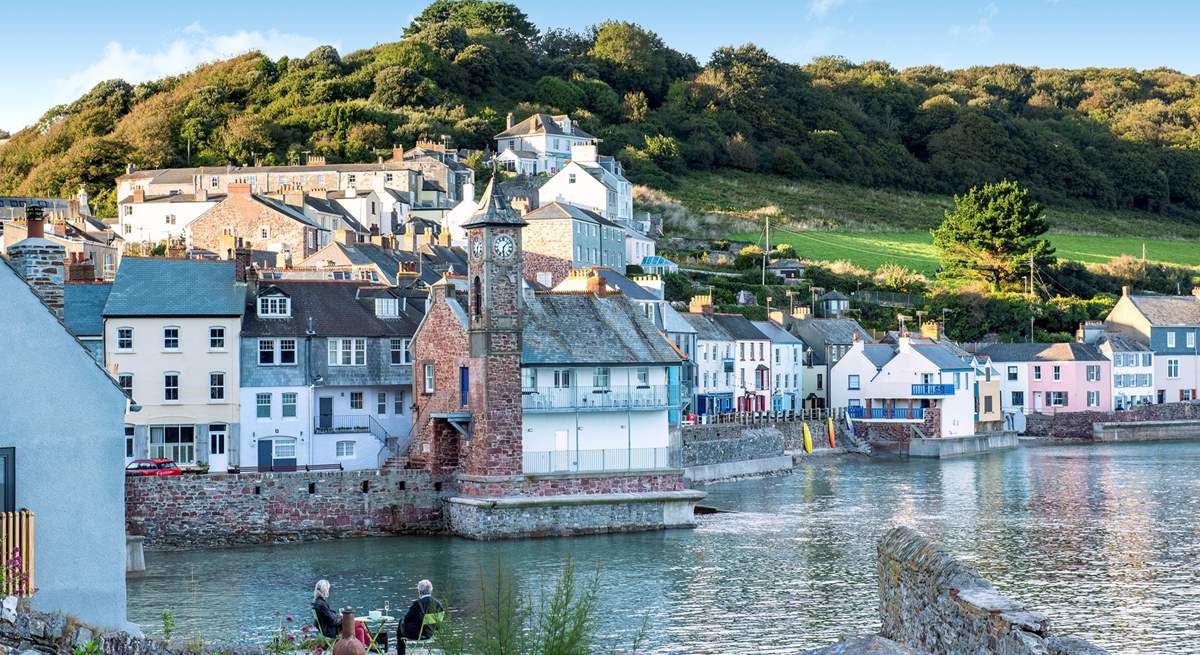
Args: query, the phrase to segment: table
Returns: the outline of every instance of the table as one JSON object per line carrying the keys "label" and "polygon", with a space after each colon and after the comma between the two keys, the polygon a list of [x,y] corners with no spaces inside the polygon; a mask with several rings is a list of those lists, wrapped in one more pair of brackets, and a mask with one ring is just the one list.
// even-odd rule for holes
{"label": "table", "polygon": [[[380,650],[377,643],[380,636],[385,634],[387,624],[396,621],[395,617],[384,615],[374,618],[369,616],[365,616],[355,617],[356,622],[360,622],[364,624],[369,640],[369,644],[365,645],[367,650]],[[375,623],[375,629],[370,628]]]}

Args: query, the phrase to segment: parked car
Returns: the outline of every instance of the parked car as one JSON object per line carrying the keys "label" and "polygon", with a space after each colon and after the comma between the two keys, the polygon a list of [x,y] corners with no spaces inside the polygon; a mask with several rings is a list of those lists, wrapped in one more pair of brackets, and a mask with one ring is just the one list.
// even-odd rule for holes
{"label": "parked car", "polygon": [[182,475],[182,470],[176,465],[174,461],[167,459],[138,459],[131,462],[126,468],[126,476],[156,476],[160,477],[177,476]]}

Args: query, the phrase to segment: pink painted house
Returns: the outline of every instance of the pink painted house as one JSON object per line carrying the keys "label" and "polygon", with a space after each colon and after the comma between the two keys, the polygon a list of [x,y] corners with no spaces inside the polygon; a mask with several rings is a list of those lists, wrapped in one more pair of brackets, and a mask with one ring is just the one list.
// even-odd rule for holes
{"label": "pink painted house", "polygon": [[988,356],[1002,373],[1003,404],[1006,412],[1045,413],[1088,411],[1113,411],[1111,362],[1098,347],[1092,344],[1072,342],[1068,343],[1032,343],[994,344],[981,349],[979,354]]}

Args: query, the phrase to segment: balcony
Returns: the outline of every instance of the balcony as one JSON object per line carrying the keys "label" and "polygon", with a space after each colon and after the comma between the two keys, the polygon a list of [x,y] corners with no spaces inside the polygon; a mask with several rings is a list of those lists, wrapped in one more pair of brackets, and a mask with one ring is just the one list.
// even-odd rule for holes
{"label": "balcony", "polygon": [[846,416],[851,419],[867,421],[919,421],[925,419],[925,408],[917,407],[912,408],[904,407],[894,407],[890,411],[885,407],[874,407],[870,408],[860,407],[849,407],[846,411]]}
{"label": "balcony", "polygon": [[955,388],[953,384],[913,384],[911,394],[914,396],[952,396],[955,392]]}
{"label": "balcony", "polygon": [[654,470],[680,468],[680,449],[670,447],[651,447],[649,448],[636,448],[581,450],[539,451],[523,453],[523,473],[530,474],[577,473]]}
{"label": "balcony", "polygon": [[564,388],[554,387],[541,387],[524,389],[522,399],[523,410],[529,412],[588,411],[619,411],[662,410],[671,407],[669,389],[668,385],[645,385],[643,386],[615,386],[607,388],[571,387]]}
{"label": "balcony", "polygon": [[391,436],[375,417],[367,414],[347,415],[334,414],[317,416],[314,422],[314,434],[369,433],[386,443],[387,438]]}

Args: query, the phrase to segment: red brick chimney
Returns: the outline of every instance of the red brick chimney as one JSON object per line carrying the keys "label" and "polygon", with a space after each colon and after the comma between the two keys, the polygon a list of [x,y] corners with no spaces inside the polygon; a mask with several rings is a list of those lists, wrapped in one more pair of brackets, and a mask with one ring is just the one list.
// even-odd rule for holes
{"label": "red brick chimney", "polygon": [[142,187],[138,187],[133,190],[133,203],[143,203],[145,200],[145,191]]}
{"label": "red brick chimney", "polygon": [[252,191],[251,185],[247,183],[233,183],[228,185],[227,189],[227,193],[229,196],[240,195],[249,195]]}
{"label": "red brick chimney", "polygon": [[235,272],[235,280],[239,282],[246,282],[249,269],[252,267],[252,260],[251,249],[240,247],[235,249],[234,254]]}
{"label": "red brick chimney", "polygon": [[65,276],[65,281],[92,281],[96,279],[95,272],[95,267],[92,261],[85,253],[79,252],[70,253],[70,260],[66,267]]}
{"label": "red brick chimney", "polygon": [[391,159],[398,162],[403,160],[404,148],[401,146],[393,146]]}

